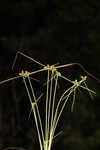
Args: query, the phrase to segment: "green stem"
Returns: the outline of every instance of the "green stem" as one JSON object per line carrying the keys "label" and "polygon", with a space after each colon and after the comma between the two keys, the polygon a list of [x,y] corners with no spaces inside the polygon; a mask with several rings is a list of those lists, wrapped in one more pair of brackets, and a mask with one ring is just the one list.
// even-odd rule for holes
{"label": "green stem", "polygon": [[50,76],[49,78],[50,74],[50,71],[48,69],[47,82],[47,86],[46,99],[46,108],[45,112],[46,110],[45,119],[45,146],[44,144],[45,150],[49,149],[48,148],[48,141],[47,143],[48,139],[48,103],[49,89],[49,81],[48,83]]}
{"label": "green stem", "polygon": [[0,84],[6,83],[6,82],[20,78],[22,77],[20,76],[15,76],[17,77],[13,77],[6,80],[1,81]]}
{"label": "green stem", "polygon": [[38,115],[40,126],[41,131],[42,135],[42,139],[44,142],[44,137],[43,130],[42,123],[40,115],[39,110],[37,103],[36,97],[33,89],[31,81],[29,76],[28,75],[28,80],[30,85],[33,97],[36,104],[37,115]]}
{"label": "green stem", "polygon": [[54,110],[55,100],[56,92],[57,88],[58,76],[56,76],[55,87],[54,88],[53,101],[52,108],[51,121],[51,127],[52,127],[54,116]]}
{"label": "green stem", "polygon": [[51,108],[51,104],[52,92],[53,80],[53,76],[54,78],[53,71],[51,75],[50,90],[49,103],[48,114],[48,134],[49,132],[50,126],[50,122],[51,112],[50,114]]}
{"label": "green stem", "polygon": [[[37,131],[40,145],[40,149],[43,150],[43,148],[41,140],[40,131],[39,130],[37,117],[35,107],[31,110],[33,110],[33,112],[35,120]],[[32,108],[32,101],[29,90],[28,91],[28,87],[24,77],[23,78],[23,79],[26,89],[28,95],[31,105]]]}

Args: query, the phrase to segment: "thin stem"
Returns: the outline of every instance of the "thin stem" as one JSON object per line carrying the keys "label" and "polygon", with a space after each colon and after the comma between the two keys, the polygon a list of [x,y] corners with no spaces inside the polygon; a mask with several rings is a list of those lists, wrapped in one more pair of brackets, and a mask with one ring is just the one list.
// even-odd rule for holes
{"label": "thin stem", "polygon": [[46,113],[45,116],[46,114],[45,119],[45,149],[47,150],[48,148],[48,141],[47,143],[48,139],[48,103],[49,89],[49,82],[48,82],[50,79],[49,80],[50,76],[49,78],[50,74],[50,71],[48,69],[47,82],[47,86],[46,99],[46,111],[45,109]]}
{"label": "thin stem", "polygon": [[20,76],[15,76],[17,77],[13,77],[6,80],[1,81],[0,84],[6,83],[6,82],[20,78],[22,77]]}
{"label": "thin stem", "polygon": [[50,131],[49,144],[48,150],[52,149],[51,148],[53,137],[52,133],[53,125],[54,114],[55,100],[56,92],[57,88],[58,76],[56,76],[56,77],[55,81],[56,79],[55,84],[53,98],[52,106],[51,119]]}
{"label": "thin stem", "polygon": [[[69,97],[73,91],[73,89],[78,87],[78,85],[80,85],[82,81],[80,81],[76,86],[75,84],[64,92],[60,98],[56,108],[54,119],[53,124],[52,131],[51,132],[53,138],[54,134],[56,128],[61,115],[64,108],[67,102]],[[64,103],[61,108],[59,115],[57,117],[59,107],[61,102],[63,99],[64,98],[65,99],[64,95],[68,92],[69,91],[70,91],[68,95],[67,94],[66,99]]]}
{"label": "thin stem", "polygon": [[[60,111],[59,115],[58,115],[58,117],[57,117],[57,113],[58,113],[58,108],[59,108],[59,106],[66,92],[67,92],[67,90],[63,93],[58,103],[57,108],[56,108],[56,112],[55,112],[55,121],[56,121],[56,124],[54,123],[55,124],[55,127],[54,128],[56,129],[56,126],[57,126],[59,120],[62,113],[62,112],[71,93],[74,91],[74,96],[73,96],[73,99],[74,101],[72,105],[72,109],[75,101],[75,90],[76,90],[76,88],[78,88],[79,86],[81,87],[84,88],[83,86],[80,85],[82,82],[85,82],[82,80],[78,82],[78,84],[76,85],[75,84],[71,88],[68,89],[69,90],[70,89],[70,91],[69,94],[67,96],[65,101]],[[85,89],[87,89],[86,87]],[[58,118],[56,119],[56,118]],[[64,98],[65,99],[65,98]]]}
{"label": "thin stem", "polygon": [[55,129],[55,125],[56,123],[58,110],[61,102],[65,94],[72,89],[75,85],[73,85],[73,86],[66,90],[62,95],[57,105],[55,112],[53,121],[52,125],[50,129],[50,141],[49,139],[50,143],[49,141],[49,146],[48,150],[52,149],[51,148],[53,138]]}
{"label": "thin stem", "polygon": [[74,109],[75,100],[76,88],[75,86],[74,91],[72,104],[71,111],[72,113]]}
{"label": "thin stem", "polygon": [[88,91],[89,92],[94,93],[92,94],[96,94],[97,93],[91,90],[87,87],[85,87],[81,85],[78,86]]}
{"label": "thin stem", "polygon": [[91,77],[97,81],[99,84],[100,82],[100,80],[94,76],[94,75],[90,73],[79,63],[69,63],[71,64],[67,64],[55,67],[56,69],[61,68],[67,67],[71,66],[76,65],[80,66],[82,70],[86,73]]}
{"label": "thin stem", "polygon": [[[54,129],[53,133],[54,133],[57,126],[58,122],[60,118],[64,108],[69,98],[69,97],[73,91],[73,90],[72,88],[66,98],[65,102],[64,102],[63,106],[62,106],[58,116],[58,118],[56,113],[55,118],[55,125],[53,131]],[[57,112],[58,114],[58,111]]]}
{"label": "thin stem", "polygon": [[69,83],[73,83],[74,82],[64,76],[62,75],[61,74],[61,78],[66,79],[64,80],[71,82]]}
{"label": "thin stem", "polygon": [[[35,106],[42,96],[44,94],[41,94],[36,101],[37,102],[33,102],[34,106],[33,107]],[[29,118],[30,116],[32,111],[32,107],[29,114]]]}
{"label": "thin stem", "polygon": [[36,116],[35,106],[33,109],[32,105],[32,101],[29,90],[28,91],[28,87],[24,77],[23,78],[23,79],[26,89],[28,95],[31,105],[33,112],[35,120],[37,131],[40,145],[41,150],[43,150],[43,146],[42,145],[40,133],[38,125],[37,114]]}
{"label": "thin stem", "polygon": [[[88,91],[93,93],[96,94],[95,92],[91,90],[87,87],[81,86],[83,85],[78,84],[78,86],[86,90],[88,90]],[[67,78],[61,75],[61,79],[62,78],[68,81],[69,81],[69,82],[74,84],[74,82]],[[85,82],[83,81],[85,80],[81,80],[81,81],[78,82],[80,83]]]}
{"label": "thin stem", "polygon": [[19,51],[17,53],[23,56],[36,63],[40,65],[41,66],[45,66],[45,65],[39,62],[25,54]]}
{"label": "thin stem", "polygon": [[31,75],[44,71],[48,70],[44,68],[37,70],[33,72],[30,72],[29,75]]}
{"label": "thin stem", "polygon": [[54,88],[53,101],[52,108],[51,121],[51,127],[52,127],[54,116],[53,118],[54,114],[54,110],[55,100],[56,92],[57,88],[58,76],[56,76],[55,87]]}
{"label": "thin stem", "polygon": [[53,75],[53,77],[51,73],[51,77],[48,82],[47,80],[43,85],[46,85],[47,83],[52,81],[56,76],[57,75]]}
{"label": "thin stem", "polygon": [[39,110],[37,103],[36,97],[33,89],[31,81],[29,76],[28,75],[28,80],[30,85],[33,97],[36,104],[36,107],[39,120],[41,132],[42,134],[42,139],[44,142],[44,137],[43,130],[42,123],[40,115]]}
{"label": "thin stem", "polygon": [[71,64],[67,64],[54,67],[56,68],[56,69],[68,67],[73,65],[73,63],[69,63]]}
{"label": "thin stem", "polygon": [[50,114],[51,108],[51,104],[52,92],[53,80],[54,76],[52,71],[51,76],[50,89],[49,104],[48,113],[48,132],[49,134],[50,124],[50,120],[51,112]]}

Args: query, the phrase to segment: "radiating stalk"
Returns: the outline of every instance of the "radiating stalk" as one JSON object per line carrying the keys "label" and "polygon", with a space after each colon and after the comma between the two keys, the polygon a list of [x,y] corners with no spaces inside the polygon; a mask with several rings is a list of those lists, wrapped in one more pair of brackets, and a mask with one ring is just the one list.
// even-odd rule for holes
{"label": "radiating stalk", "polygon": [[[54,118],[52,126],[50,133],[50,138],[49,149],[48,150],[52,149],[51,148],[52,142],[54,135],[55,130],[58,122],[60,118],[62,112],[64,108],[64,104],[60,111],[60,113],[58,116],[58,110],[61,102],[64,96],[67,92],[72,90],[74,86],[73,84],[73,86],[65,91],[62,95],[57,105],[56,110],[54,116]],[[66,101],[67,103],[67,101],[69,97],[70,96],[67,96]],[[70,95],[70,94],[69,93],[69,95]]]}
{"label": "radiating stalk", "polygon": [[39,62],[27,55],[19,51],[18,50],[17,55],[18,53],[30,60],[38,64],[39,64],[39,65],[44,67],[45,65]]}
{"label": "radiating stalk", "polygon": [[29,76],[28,75],[28,80],[30,85],[33,97],[36,104],[37,115],[38,115],[40,126],[41,131],[42,135],[42,139],[44,142],[44,137],[43,130],[42,123],[40,115],[39,110],[37,103],[36,97],[33,89],[31,81]]}
{"label": "radiating stalk", "polygon": [[33,109],[32,105],[32,101],[30,93],[28,89],[28,87],[24,77],[23,78],[23,79],[26,89],[28,95],[31,105],[33,112],[35,120],[37,131],[40,145],[40,149],[43,150],[43,146],[42,145],[40,133],[38,125],[37,114],[36,116],[35,106]]}
{"label": "radiating stalk", "polygon": [[[73,91],[73,89],[72,90],[70,90],[69,94],[68,94],[64,103],[62,106],[60,111],[59,114],[58,114],[58,110],[55,115],[54,122],[53,122],[52,138],[54,135],[57,125],[63,111],[63,110],[69,98],[69,97]],[[57,115],[58,114],[58,115]]]}
{"label": "radiating stalk", "polygon": [[30,74],[28,75],[31,75],[42,72],[42,71],[46,71],[48,69],[43,69],[45,68],[38,70],[28,73]]}
{"label": "radiating stalk", "polygon": [[83,82],[88,91],[89,94],[92,100],[93,100],[93,95],[90,93],[92,92],[88,90],[88,86],[87,86],[86,82]]}
{"label": "radiating stalk", "polygon": [[59,120],[63,111],[64,108],[68,100],[68,99],[73,91],[73,89],[72,89],[67,96],[65,101],[62,107],[56,120],[54,131],[55,131],[56,128]]}
{"label": "radiating stalk", "polygon": [[[59,121],[60,117],[61,116],[62,112],[67,102],[67,101],[72,92],[74,92],[74,95],[73,95],[73,103],[72,103],[72,109],[73,109],[73,106],[75,102],[75,92],[76,92],[76,90],[78,87],[81,87],[81,85],[80,84],[83,82],[83,80],[79,81],[78,84],[74,84],[71,88],[68,89],[62,95],[58,103],[57,108],[56,108],[56,112],[55,112],[55,119],[54,120],[55,127],[54,128],[55,128],[54,131],[55,131],[56,127],[57,127],[58,121]],[[58,117],[57,117],[58,109],[63,97],[64,97],[64,95],[66,94],[66,92],[68,92],[68,90],[70,89],[70,91],[69,94],[67,95],[66,99],[59,113]],[[55,123],[56,120],[56,123]],[[83,87],[83,86],[82,86]],[[65,98],[64,98],[65,99]]]}
{"label": "radiating stalk", "polygon": [[57,88],[58,76],[56,76],[56,77],[55,81],[56,79],[55,84],[54,90],[53,99],[52,107],[51,120],[51,127],[52,127],[54,116],[54,112],[55,100],[56,92]]}
{"label": "radiating stalk", "polygon": [[54,136],[55,126],[57,118],[58,110],[61,102],[66,93],[71,90],[74,86],[73,84],[73,86],[65,91],[62,95],[57,105],[55,112],[53,121],[51,125],[50,132],[49,144],[48,149],[49,150],[51,149],[52,141]]}
{"label": "radiating stalk", "polygon": [[0,84],[6,83],[6,82],[20,78],[22,77],[20,76],[15,76],[17,77],[13,77],[6,80],[0,81]]}
{"label": "radiating stalk", "polygon": [[61,78],[62,78],[71,83],[73,83],[73,81],[71,81],[71,80],[67,78],[62,75],[61,74]]}
{"label": "radiating stalk", "polygon": [[53,88],[52,90],[53,83],[53,79],[54,75],[52,71],[51,76],[50,89],[49,102],[48,115],[48,134],[50,134],[50,130],[49,132],[50,127],[50,123],[51,111],[51,104],[52,92]]}
{"label": "radiating stalk", "polygon": [[[70,89],[65,90],[65,91],[61,96],[58,102],[55,113],[54,119],[56,119],[56,118],[58,111],[60,105],[63,99],[64,98],[65,99],[66,96],[64,95],[69,92],[70,93],[71,89],[72,91],[75,86],[76,85],[74,85],[69,88]],[[67,94],[67,96],[68,96],[68,95]],[[65,97],[64,97],[64,96],[65,96]]]}
{"label": "radiating stalk", "polygon": [[50,74],[50,71],[48,69],[47,81],[47,85],[46,98],[46,104],[45,117],[45,150],[49,149],[48,148],[48,104],[49,90],[49,81],[48,83],[50,76],[49,78]]}

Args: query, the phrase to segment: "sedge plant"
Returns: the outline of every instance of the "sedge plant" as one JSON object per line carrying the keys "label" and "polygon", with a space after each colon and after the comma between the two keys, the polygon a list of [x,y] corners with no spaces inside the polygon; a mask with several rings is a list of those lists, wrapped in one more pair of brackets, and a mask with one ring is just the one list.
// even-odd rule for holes
{"label": "sedge plant", "polygon": [[[19,54],[34,62],[40,66],[40,69],[32,72],[25,71],[23,70],[16,76],[3,81],[0,81],[0,84],[3,84],[9,81],[14,80],[20,78],[22,78],[30,103],[31,107],[30,113],[29,117],[30,116],[32,112],[33,114],[36,126],[37,132],[40,148],[40,150],[51,150],[52,144],[55,137],[59,135],[61,132],[55,135],[55,132],[60,119],[64,109],[69,99],[72,98],[71,112],[72,111],[73,112],[77,90],[78,91],[82,89],[83,89],[87,91],[91,97],[92,98],[94,93],[95,94],[96,94],[93,90],[89,89],[86,82],[87,78],[88,75],[93,78],[99,81],[97,78],[88,72],[87,71],[81,64],[77,63],[72,63],[58,66],[54,65],[45,65],[39,62],[23,53],[18,51],[14,60],[14,62],[12,68],[14,68],[18,54]],[[80,76],[80,80],[76,80],[72,81],[72,80],[64,76],[62,72],[59,70],[62,68],[66,68],[74,65],[77,65],[81,67],[86,74],[86,76]],[[43,97],[44,93],[41,93],[37,98],[31,79],[36,74],[40,73],[45,72],[46,72],[46,79],[45,83],[44,83],[46,87],[45,90],[45,97],[44,95]],[[64,80],[64,81],[66,85],[68,81],[70,83],[70,87],[64,89],[64,90],[58,98],[57,96],[59,80]],[[45,115],[44,120],[42,119],[39,107],[40,104],[39,101],[45,101],[44,114]]]}

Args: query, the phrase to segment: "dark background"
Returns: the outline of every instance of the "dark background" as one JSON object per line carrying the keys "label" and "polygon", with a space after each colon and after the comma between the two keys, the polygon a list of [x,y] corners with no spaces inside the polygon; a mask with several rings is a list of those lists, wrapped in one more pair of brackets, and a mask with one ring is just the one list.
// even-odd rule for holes
{"label": "dark background", "polygon": [[[14,70],[11,69],[13,61],[17,51],[21,51],[24,53],[45,64],[53,64],[57,63],[64,64],[74,62],[78,62],[82,64],[87,70],[95,76],[100,79],[100,29],[100,0],[49,0],[16,0],[18,1],[10,0],[4,0],[0,2],[0,80],[3,80],[16,75],[16,74],[22,67],[31,71],[34,65],[27,60],[21,56],[18,57]],[[99,119],[100,113],[99,106],[100,108],[100,96],[99,92],[100,88],[100,83],[93,79],[89,77],[88,83],[90,88],[94,89],[97,93],[97,95],[94,99],[94,101],[91,101],[87,94],[79,95],[79,102],[77,101],[74,112],[72,114],[67,106],[64,112],[62,118],[62,122],[59,128],[63,129],[63,133],[58,137],[54,140],[53,149],[74,150],[100,150],[100,123]],[[28,120],[29,104],[25,98],[24,102],[25,94],[23,84],[19,81],[14,81],[0,86],[0,150],[8,146],[14,146],[23,147],[28,150],[39,149],[38,141],[36,137],[36,131],[35,126],[33,121]],[[74,66],[67,70],[69,77],[79,77],[80,68]]]}

